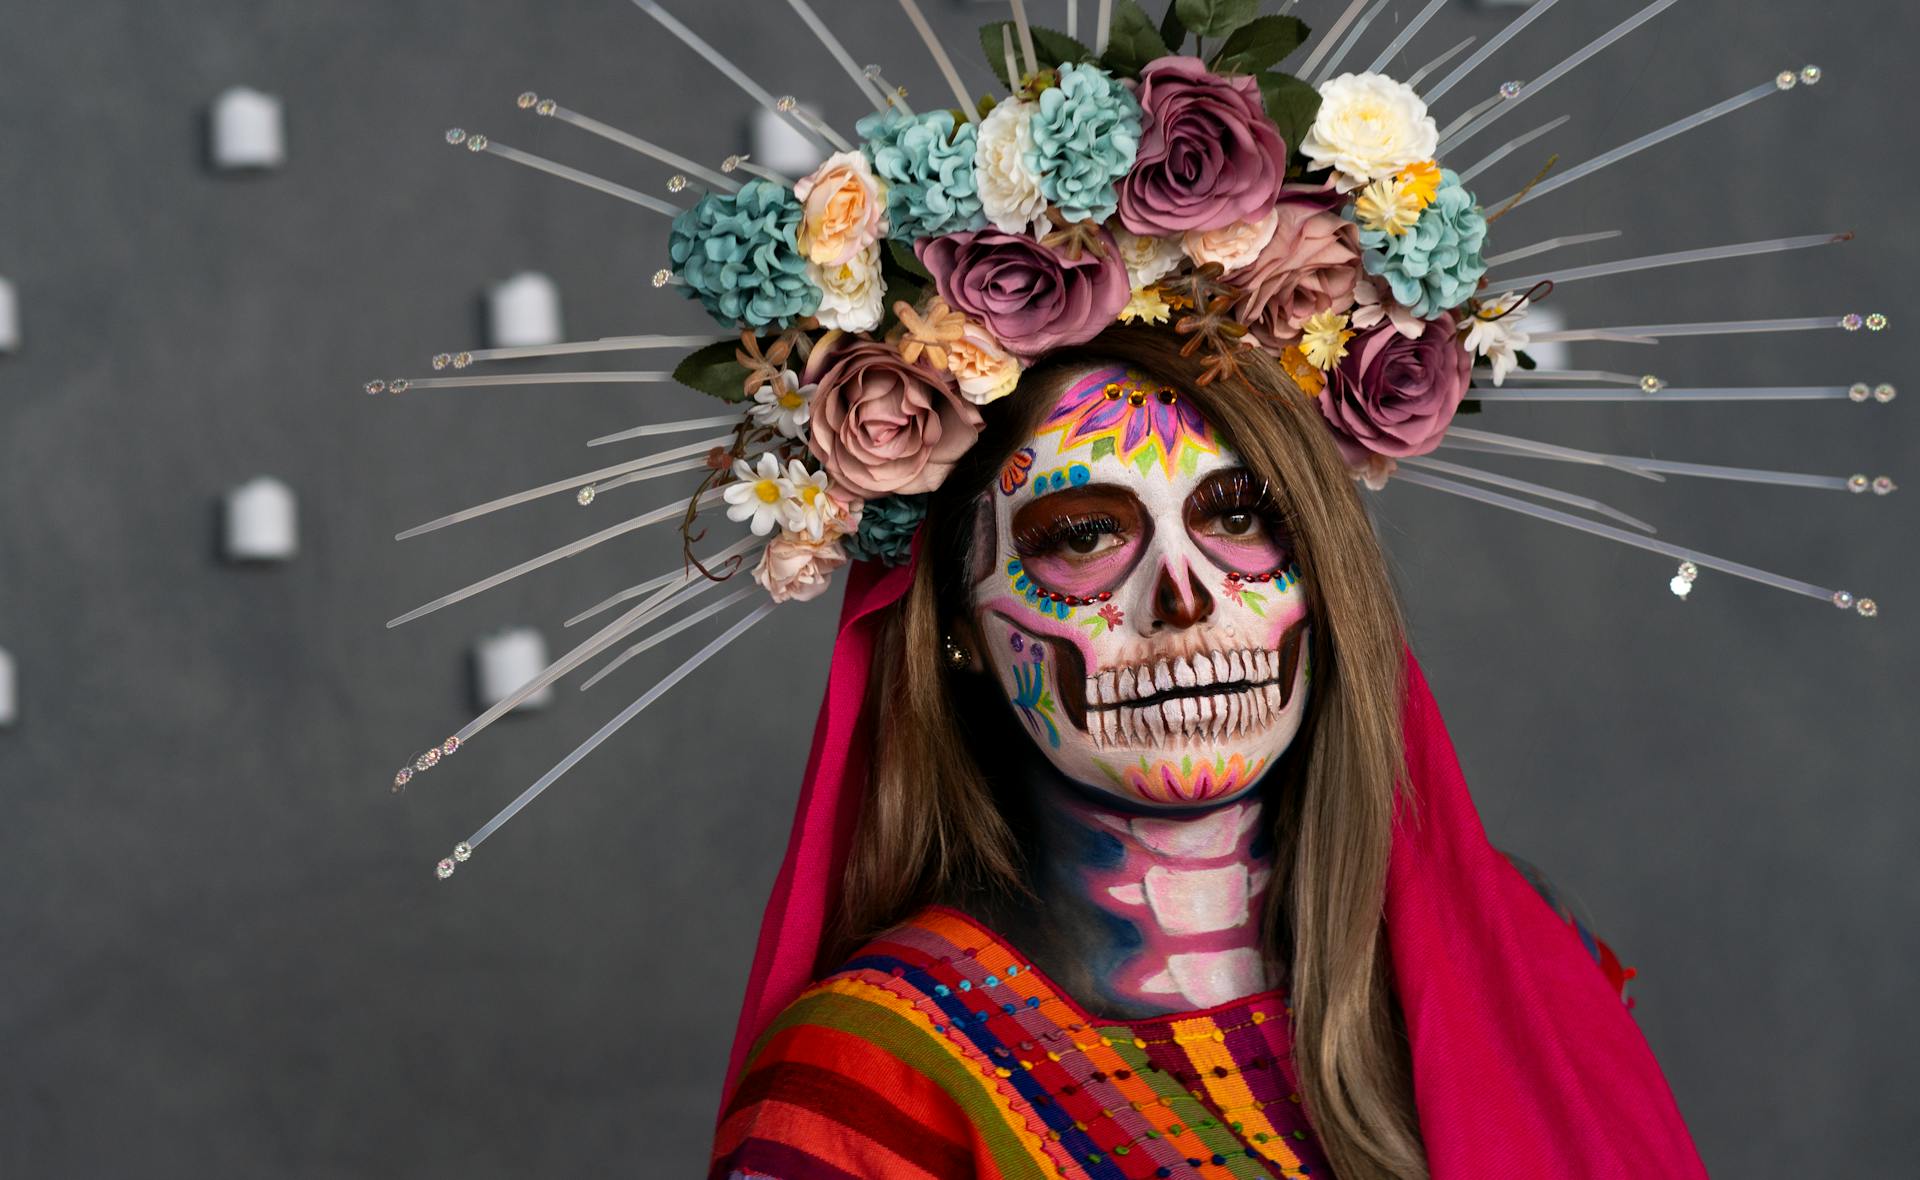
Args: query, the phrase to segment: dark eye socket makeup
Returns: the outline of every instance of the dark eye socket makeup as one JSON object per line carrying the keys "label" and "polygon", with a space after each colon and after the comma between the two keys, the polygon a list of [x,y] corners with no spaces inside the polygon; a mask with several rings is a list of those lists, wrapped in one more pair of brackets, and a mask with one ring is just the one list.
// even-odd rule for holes
{"label": "dark eye socket makeup", "polygon": [[[1088,598],[1121,585],[1141,557],[1154,526],[1147,510],[1130,488],[1112,484],[1093,484],[1045,494],[1022,505],[1011,520],[1011,542],[1029,577],[1044,590]],[[1212,473],[1191,492],[1182,506],[1182,521],[1195,542],[1224,569],[1249,576],[1281,568],[1291,560],[1291,546],[1280,511],[1265,486],[1244,468]]]}

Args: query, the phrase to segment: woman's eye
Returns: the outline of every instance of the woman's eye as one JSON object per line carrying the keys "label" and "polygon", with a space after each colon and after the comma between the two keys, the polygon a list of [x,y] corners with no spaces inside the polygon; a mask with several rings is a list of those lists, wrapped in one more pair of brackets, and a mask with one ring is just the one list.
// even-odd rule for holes
{"label": "woman's eye", "polygon": [[1254,531],[1258,523],[1253,514],[1245,512],[1235,512],[1226,514],[1219,518],[1220,529],[1225,535],[1239,537],[1247,535]]}
{"label": "woman's eye", "polygon": [[1109,531],[1075,533],[1066,538],[1062,547],[1068,552],[1074,555],[1083,557],[1097,555],[1121,544],[1122,540],[1117,534]]}

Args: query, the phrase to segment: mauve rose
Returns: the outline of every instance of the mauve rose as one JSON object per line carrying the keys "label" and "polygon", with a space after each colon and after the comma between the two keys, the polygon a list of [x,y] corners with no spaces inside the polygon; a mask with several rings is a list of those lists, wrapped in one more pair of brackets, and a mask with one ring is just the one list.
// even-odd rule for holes
{"label": "mauve rose", "polygon": [[1240,221],[1258,222],[1276,201],[1284,182],[1288,151],[1284,140],[1266,114],[1255,78],[1242,74],[1227,79],[1209,72],[1197,58],[1173,55],[1148,64],[1135,92],[1143,110],[1141,143],[1133,167],[1119,186],[1118,212],[1124,227],[1138,235],[1168,235],[1216,228]]}
{"label": "mauve rose", "polygon": [[1361,276],[1361,251],[1357,225],[1321,208],[1313,200],[1284,201],[1275,208],[1279,220],[1272,238],[1251,263],[1224,276],[1245,293],[1235,306],[1235,314],[1249,327],[1252,337],[1270,350],[1279,351],[1299,340],[1302,325],[1313,316],[1328,311],[1343,312],[1354,305],[1356,287]]}
{"label": "mauve rose", "polygon": [[892,346],[830,332],[813,348],[802,383],[818,385],[810,404],[809,446],[835,484],[864,498],[931,491],[938,486],[956,461],[975,441],[983,422],[976,408],[962,399],[949,376],[921,364],[908,364]]}
{"label": "mauve rose", "polygon": [[1327,387],[1316,399],[1348,464],[1361,468],[1372,455],[1399,458],[1429,453],[1437,448],[1468,387],[1473,358],[1456,340],[1456,323],[1448,313],[1429,321],[1423,336],[1411,341],[1387,324],[1350,339],[1346,357],[1329,373]]}
{"label": "mauve rose", "polygon": [[1027,358],[1091,339],[1116,319],[1132,295],[1116,241],[1103,229],[1095,229],[1099,242],[1074,261],[1028,237],[992,229],[919,240],[914,249],[933,277],[943,300],[980,324],[1010,353]]}

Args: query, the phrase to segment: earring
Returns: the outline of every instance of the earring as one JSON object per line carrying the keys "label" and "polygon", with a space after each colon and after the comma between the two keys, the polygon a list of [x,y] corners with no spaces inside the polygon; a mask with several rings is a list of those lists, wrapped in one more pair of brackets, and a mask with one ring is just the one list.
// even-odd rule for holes
{"label": "earring", "polygon": [[949,633],[942,639],[942,653],[948,668],[954,671],[964,670],[971,662],[970,653]]}

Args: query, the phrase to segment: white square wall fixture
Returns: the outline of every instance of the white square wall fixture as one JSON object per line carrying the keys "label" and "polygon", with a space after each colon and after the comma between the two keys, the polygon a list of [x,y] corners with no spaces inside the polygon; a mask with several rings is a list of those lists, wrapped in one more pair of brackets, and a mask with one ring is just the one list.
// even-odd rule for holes
{"label": "white square wall fixture", "polygon": [[16,293],[13,283],[0,277],[0,353],[11,353],[18,350],[20,342],[19,317]]}
{"label": "white square wall fixture", "polygon": [[496,348],[543,346],[561,342],[563,338],[559,291],[553,281],[542,273],[528,271],[520,273],[491,287],[487,293],[489,345]]}
{"label": "white square wall fixture", "polygon": [[298,552],[297,502],[292,490],[279,480],[261,475],[231,490],[226,495],[224,509],[223,550],[229,560],[237,562],[282,562],[291,560]]}
{"label": "white square wall fixture", "polygon": [[0,649],[0,728],[10,727],[16,722],[18,713],[17,694],[17,681],[14,661],[6,649]]}
{"label": "white square wall fixture", "polygon": [[[504,700],[543,671],[550,661],[542,632],[532,627],[508,628],[482,637],[473,648],[474,689],[477,707],[485,711]],[[551,685],[542,688],[516,706],[516,711],[532,711],[546,707],[554,699]]]}
{"label": "white square wall fixture", "polygon": [[214,166],[227,170],[260,170],[279,168],[285,161],[284,117],[281,101],[275,97],[241,85],[224,91],[215,99],[210,116],[210,151]]}
{"label": "white square wall fixture", "polygon": [[803,177],[814,171],[826,157],[817,142],[797,129],[778,113],[762,107],[753,112],[750,124],[750,159],[757,164],[789,177]]}

